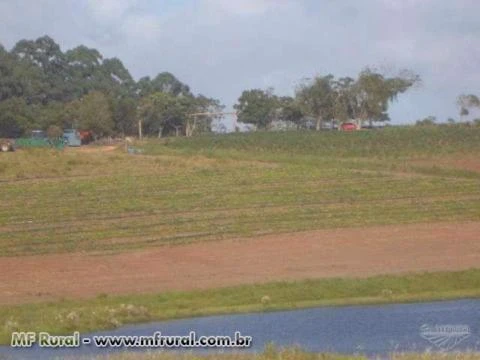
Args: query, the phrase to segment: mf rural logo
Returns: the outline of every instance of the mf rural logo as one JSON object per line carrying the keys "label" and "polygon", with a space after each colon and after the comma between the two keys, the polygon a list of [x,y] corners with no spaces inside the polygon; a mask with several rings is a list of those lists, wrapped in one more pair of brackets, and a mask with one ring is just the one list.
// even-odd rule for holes
{"label": "mf rural logo", "polygon": [[469,325],[429,325],[425,324],[420,327],[420,336],[433,344],[440,349],[446,351],[451,350],[461,342],[471,336],[471,331]]}

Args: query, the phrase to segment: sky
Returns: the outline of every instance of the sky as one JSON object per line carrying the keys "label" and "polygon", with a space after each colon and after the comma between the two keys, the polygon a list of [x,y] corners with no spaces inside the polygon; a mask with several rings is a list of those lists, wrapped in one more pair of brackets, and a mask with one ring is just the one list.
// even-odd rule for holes
{"label": "sky", "polygon": [[422,85],[400,96],[390,109],[393,124],[411,123],[431,115],[444,122],[448,117],[459,118],[455,103],[456,97],[464,92],[480,95],[480,1],[474,0],[157,0],[0,0],[0,42],[9,50],[20,39],[35,39],[44,35],[50,35],[65,51],[81,44],[98,49],[105,57],[118,57],[136,79],[148,75],[152,77],[161,72],[168,71],[190,86],[193,92],[220,99],[230,110],[244,89],[273,87],[277,95],[291,95],[302,79],[329,74],[354,77],[366,66],[375,67],[391,75],[406,67],[422,77]]}

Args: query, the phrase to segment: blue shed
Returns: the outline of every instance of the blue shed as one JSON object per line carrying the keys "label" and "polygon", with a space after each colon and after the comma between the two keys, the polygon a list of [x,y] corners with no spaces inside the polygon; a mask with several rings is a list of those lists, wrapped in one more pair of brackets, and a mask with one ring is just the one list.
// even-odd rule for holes
{"label": "blue shed", "polygon": [[81,140],[79,132],[75,129],[65,129],[64,131],[64,135],[63,135],[66,145],[74,147],[75,146],[81,146]]}

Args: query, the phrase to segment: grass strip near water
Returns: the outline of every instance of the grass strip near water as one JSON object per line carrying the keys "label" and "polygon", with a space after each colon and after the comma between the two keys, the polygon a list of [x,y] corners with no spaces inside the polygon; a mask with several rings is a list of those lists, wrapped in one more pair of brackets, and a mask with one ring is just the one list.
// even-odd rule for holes
{"label": "grass strip near water", "polygon": [[117,328],[126,324],[211,315],[298,309],[307,307],[410,302],[480,297],[480,270],[473,269],[459,272],[439,272],[398,275],[385,275],[366,278],[336,278],[248,285],[216,289],[181,292],[170,292],[155,294],[142,294],[127,296],[115,296],[101,295],[94,299],[84,300],[66,300],[58,302],[30,304],[0,307],[0,343],[9,344],[12,331],[47,331],[53,334],[68,334],[74,331],[84,332]]}
{"label": "grass strip near water", "polygon": [[[127,353],[114,355],[94,357],[95,360],[193,360],[366,360],[367,357],[360,355],[346,355],[330,353],[310,353],[297,348],[279,349],[273,346],[267,346],[263,352],[259,353],[211,354],[213,355],[203,355],[187,353],[158,353],[153,352],[149,353]],[[391,354],[385,358],[392,360],[480,360],[480,353],[434,353],[430,352],[428,353]],[[86,360],[92,358],[80,358],[76,360]]]}

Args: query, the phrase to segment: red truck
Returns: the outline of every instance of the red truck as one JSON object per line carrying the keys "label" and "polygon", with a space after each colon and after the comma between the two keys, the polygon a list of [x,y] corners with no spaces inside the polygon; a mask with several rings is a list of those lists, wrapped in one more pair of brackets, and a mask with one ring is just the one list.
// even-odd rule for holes
{"label": "red truck", "polygon": [[342,123],[340,126],[340,130],[345,131],[356,131],[357,129],[357,125],[353,123],[347,122],[349,123]]}
{"label": "red truck", "polygon": [[84,145],[89,143],[93,141],[94,140],[93,133],[92,131],[86,130],[80,130],[79,133],[81,141],[81,144]]}

